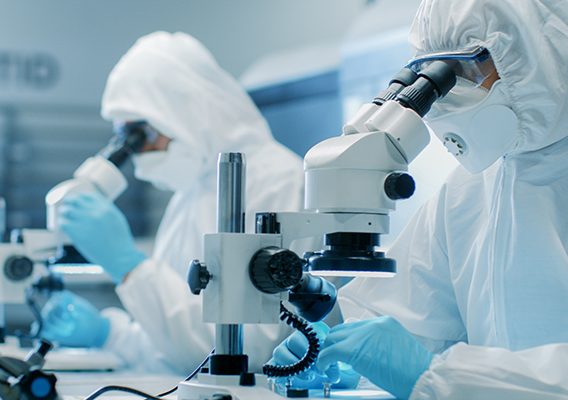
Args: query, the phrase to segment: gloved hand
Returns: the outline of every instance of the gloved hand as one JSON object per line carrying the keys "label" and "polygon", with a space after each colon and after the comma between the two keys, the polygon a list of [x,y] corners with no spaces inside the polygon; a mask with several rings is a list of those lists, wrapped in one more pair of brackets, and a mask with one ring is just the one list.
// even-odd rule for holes
{"label": "gloved hand", "polygon": [[102,347],[108,337],[110,329],[110,323],[108,319],[101,316],[98,310],[90,303],[87,300],[68,291],[62,291],[54,294],[42,309],[41,314],[43,321],[43,327],[40,333],[41,337],[64,346],[71,347]]}
{"label": "gloved hand", "polygon": [[327,337],[317,363],[318,368],[324,370],[337,361],[342,361],[352,366],[357,372],[366,377],[373,383],[395,395],[399,399],[408,399],[419,377],[429,368],[433,355],[420,343],[397,321],[390,317],[380,317],[375,319],[339,325],[333,328]]}
{"label": "gloved hand", "polygon": [[[333,363],[326,368],[324,372],[320,371],[314,366],[309,370],[291,378],[292,387],[296,388],[317,389],[322,388],[323,383],[333,383],[332,387],[337,388],[351,389],[357,387],[360,375],[354,371],[351,367],[342,363]],[[273,356],[269,363],[275,365],[287,365],[296,363],[303,357],[307,350],[308,346],[308,342],[304,335],[296,331],[280,344],[273,352]],[[330,329],[324,322],[317,322],[311,324],[322,345]]]}
{"label": "gloved hand", "polygon": [[91,262],[102,266],[116,283],[120,283],[126,275],[147,257],[136,248],[133,237],[126,219],[120,210],[108,199],[98,192],[92,192],[75,195],[71,195],[63,200],[63,204],[59,209],[59,221],[62,231],[68,236],[79,251]]}

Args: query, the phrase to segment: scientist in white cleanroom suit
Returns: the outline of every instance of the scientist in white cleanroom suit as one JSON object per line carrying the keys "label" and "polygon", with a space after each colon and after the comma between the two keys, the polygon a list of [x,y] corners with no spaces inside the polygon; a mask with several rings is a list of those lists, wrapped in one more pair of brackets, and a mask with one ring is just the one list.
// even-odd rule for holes
{"label": "scientist in white cleanroom suit", "polygon": [[389,256],[397,260],[398,274],[391,280],[357,279],[339,292],[344,318],[371,319],[333,328],[318,361],[321,369],[338,359],[352,364],[354,369],[404,399],[568,399],[568,2],[555,0],[423,0],[409,36],[419,56],[451,60],[447,53],[467,52],[478,46],[488,50],[498,76],[490,77],[480,86],[459,77],[456,89],[434,107],[429,121],[436,134],[456,155],[462,166],[453,172],[438,194],[418,212],[390,250]]}
{"label": "scientist in white cleanroom suit", "polygon": [[[401,399],[484,399],[515,400],[568,399],[568,162],[568,2],[555,0],[422,0],[409,37],[418,55],[409,65],[418,71],[433,60],[443,60],[454,66],[458,85],[427,115],[431,128],[463,165],[453,172],[437,195],[416,214],[388,253],[397,261],[398,273],[393,279],[358,278],[338,292],[344,319],[360,319],[330,329],[316,365],[321,372],[337,361],[347,362],[358,372]],[[295,334],[275,349],[274,362],[291,361],[303,350]]]}
{"label": "scientist in white cleanroom suit", "polygon": [[[154,346],[179,374],[192,370],[214,347],[214,324],[202,324],[201,297],[190,294],[185,278],[191,259],[202,258],[202,235],[216,231],[216,173],[219,152],[236,151],[245,153],[247,166],[246,185],[246,230],[254,233],[254,213],[260,211],[301,210],[303,199],[303,169],[301,159],[274,140],[265,121],[249,97],[234,79],[220,67],[206,48],[191,36],[181,33],[156,32],[142,38],[122,57],[109,76],[102,100],[102,116],[118,125],[130,121],[145,121],[159,133],[159,138],[147,148],[154,149],[134,156],[135,176],[175,193],[168,206],[158,231],[153,255],[148,257],[135,248],[126,220],[117,208],[102,196],[84,195],[67,200],[61,212],[62,229],[90,261],[100,264],[117,283],[116,292],[135,322],[124,313],[108,310],[100,315],[82,299],[68,293],[53,299],[43,311],[46,322],[44,336],[63,344],[101,346],[114,350],[133,366],[143,363]],[[269,358],[274,345],[289,333],[284,324],[276,325],[249,325],[245,327],[245,350],[250,356],[251,368],[258,369]],[[77,328],[71,332],[64,330],[61,309],[66,318],[76,318]],[[85,343],[82,333],[94,331],[99,333]]]}

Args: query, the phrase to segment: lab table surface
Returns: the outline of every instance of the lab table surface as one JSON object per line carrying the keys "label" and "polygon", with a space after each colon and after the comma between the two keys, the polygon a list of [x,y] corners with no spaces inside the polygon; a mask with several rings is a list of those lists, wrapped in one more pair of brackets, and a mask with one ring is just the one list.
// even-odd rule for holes
{"label": "lab table surface", "polygon": [[[58,392],[62,395],[64,400],[82,400],[99,388],[110,385],[124,386],[140,390],[149,394],[156,394],[164,392],[174,387],[184,378],[180,376],[173,375],[141,374],[129,371],[118,371],[116,372],[55,372],[58,380],[57,385]],[[135,397],[119,392],[109,392],[100,398],[103,399],[120,399],[125,398],[132,399],[141,397]],[[165,399],[176,399],[175,395],[165,397]]]}
{"label": "lab table surface", "polygon": [[[58,378],[58,391],[63,396],[63,400],[83,400],[90,394],[103,386],[114,385],[126,386],[140,390],[150,394],[157,394],[170,389],[183,379],[183,376],[140,374],[126,371],[124,372],[84,372],[80,373],[64,372],[56,373]],[[331,399],[346,400],[372,400],[393,399],[392,396],[363,380],[358,390],[333,390]],[[134,396],[130,396],[124,393],[116,392],[110,392],[100,398],[116,400],[141,398]],[[309,398],[324,399],[323,392],[319,390],[311,390]],[[177,399],[176,392],[164,399]]]}

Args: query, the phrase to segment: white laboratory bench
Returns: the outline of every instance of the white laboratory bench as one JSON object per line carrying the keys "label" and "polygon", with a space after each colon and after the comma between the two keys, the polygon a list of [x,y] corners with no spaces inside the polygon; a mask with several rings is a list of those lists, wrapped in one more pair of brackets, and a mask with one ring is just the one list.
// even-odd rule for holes
{"label": "white laboratory bench", "polygon": [[[184,377],[172,375],[161,375],[139,374],[127,371],[118,371],[116,372],[55,372],[58,380],[57,385],[58,392],[62,396],[64,400],[84,400],[89,394],[102,387],[110,385],[115,385],[124,386],[137,389],[147,393],[155,395],[166,391],[177,385]],[[118,399],[127,398],[129,399],[142,398],[138,397],[129,396],[125,393],[115,392],[110,392],[100,397],[103,399]],[[176,399],[175,393],[163,399]]]}
{"label": "white laboratory bench", "polygon": [[[146,393],[155,395],[166,391],[174,387],[186,377],[182,376],[139,373],[121,368],[120,360],[110,353],[98,350],[80,349],[54,349],[48,355],[45,369],[55,373],[57,380],[57,390],[64,400],[84,400],[88,395],[105,386],[114,385],[137,389]],[[349,391],[333,390],[331,399],[352,400],[365,400],[394,399],[391,395],[379,389],[362,378],[358,389]],[[0,345],[0,354],[23,359],[31,349],[22,349],[18,347],[14,338],[9,338],[8,343]],[[117,400],[142,398],[120,392],[109,392],[100,398]],[[324,399],[322,390],[311,390],[309,398]],[[173,394],[163,399],[177,399],[177,394]]]}
{"label": "white laboratory bench", "polygon": [[[58,377],[58,392],[63,396],[63,400],[83,400],[90,394],[101,387],[109,385],[117,385],[131,387],[153,395],[169,390],[185,378],[179,376],[167,375],[146,375],[134,374],[130,372],[78,373],[62,372],[64,373],[56,373]],[[356,390],[332,390],[331,399],[340,400],[373,400],[394,399],[391,395],[370,384],[363,382],[362,387]],[[118,392],[110,392],[100,398],[117,400],[141,398]],[[324,399],[323,392],[319,390],[310,390],[310,398],[317,399]],[[176,393],[164,398],[173,400],[177,399]]]}

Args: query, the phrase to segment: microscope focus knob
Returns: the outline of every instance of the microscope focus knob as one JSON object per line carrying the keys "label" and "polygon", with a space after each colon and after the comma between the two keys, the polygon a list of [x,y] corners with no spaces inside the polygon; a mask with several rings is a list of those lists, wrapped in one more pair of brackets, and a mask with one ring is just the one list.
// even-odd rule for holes
{"label": "microscope focus knob", "polygon": [[22,376],[19,381],[18,385],[25,396],[24,399],[28,399],[55,400],[59,399],[56,389],[56,379],[55,375],[47,373],[37,369],[34,369]]}
{"label": "microscope focus knob", "polygon": [[33,261],[28,258],[24,256],[11,256],[4,262],[4,275],[10,280],[16,282],[24,280],[28,278],[32,275],[34,266]]}
{"label": "microscope focus knob", "polygon": [[409,174],[405,173],[394,172],[387,176],[384,185],[384,189],[386,194],[391,200],[408,199],[414,194],[415,190],[415,182],[413,178]]}
{"label": "microscope focus knob", "polygon": [[190,288],[191,293],[195,295],[199,295],[201,291],[206,288],[211,278],[211,275],[207,269],[205,264],[200,262],[199,260],[193,260],[190,265],[189,269],[188,278],[188,284]]}
{"label": "microscope focus knob", "polygon": [[297,254],[292,251],[273,246],[262,249],[256,252],[251,260],[249,267],[249,272],[251,280],[255,287],[262,292],[272,294],[287,291],[298,285],[302,278],[304,262]]}

